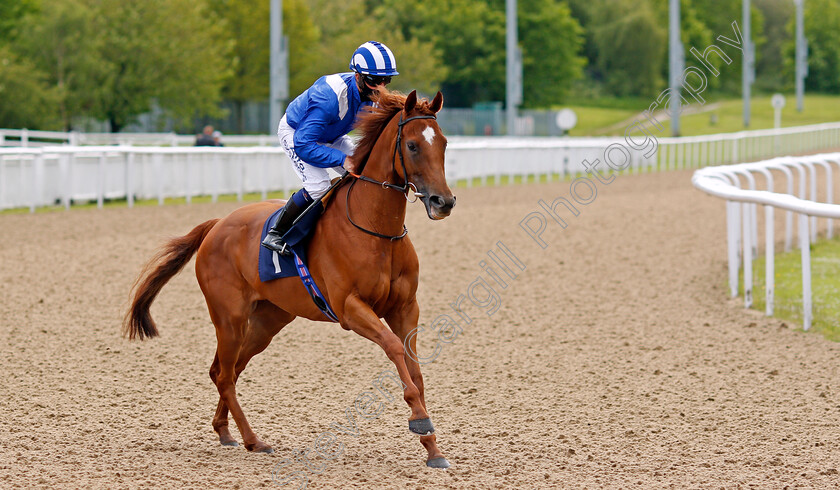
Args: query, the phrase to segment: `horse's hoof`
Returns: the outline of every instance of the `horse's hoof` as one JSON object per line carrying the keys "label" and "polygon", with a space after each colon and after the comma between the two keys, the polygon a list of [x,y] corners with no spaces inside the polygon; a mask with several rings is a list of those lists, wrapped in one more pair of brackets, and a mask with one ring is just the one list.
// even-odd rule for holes
{"label": "horse's hoof", "polygon": [[450,467],[450,464],[445,457],[436,457],[438,458],[429,459],[426,463],[427,466],[433,468],[446,469]]}
{"label": "horse's hoof", "polygon": [[430,435],[434,433],[434,428],[432,423],[429,418],[424,418],[426,419],[409,420],[409,430],[413,433],[418,435],[425,436]]}
{"label": "horse's hoof", "polygon": [[258,453],[270,454],[274,452],[273,448],[270,446],[261,442],[259,444],[255,444],[251,446],[246,445],[246,449],[251,452]]}
{"label": "horse's hoof", "polygon": [[225,441],[220,441],[221,445],[226,446],[234,447],[239,446],[239,443],[235,440],[229,440]]}

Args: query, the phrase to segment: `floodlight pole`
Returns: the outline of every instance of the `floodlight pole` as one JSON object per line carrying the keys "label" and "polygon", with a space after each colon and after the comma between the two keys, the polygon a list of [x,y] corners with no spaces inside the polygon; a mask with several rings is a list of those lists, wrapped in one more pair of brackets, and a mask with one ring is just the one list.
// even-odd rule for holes
{"label": "floodlight pole", "polygon": [[797,111],[802,112],[804,108],[804,80],[808,73],[808,66],[807,59],[808,53],[807,40],[804,34],[804,15],[803,10],[804,4],[804,0],[794,0],[796,8],[796,32],[795,71],[795,83],[797,102]]}
{"label": "floodlight pole", "polygon": [[283,35],[282,8],[282,0],[271,0],[270,9],[270,93],[269,104],[270,124],[269,129],[271,133],[276,132],[283,112],[283,103],[288,97],[288,65],[287,38]]}
{"label": "floodlight pole", "polygon": [[506,105],[507,135],[515,135],[515,125],[517,112],[517,108],[522,102],[522,69],[521,56],[518,46],[517,15],[517,0],[506,0]]}
{"label": "floodlight pole", "polygon": [[671,135],[675,137],[680,135],[680,126],[679,115],[681,110],[680,101],[680,78],[684,69],[683,66],[683,55],[682,45],[680,37],[680,0],[670,0],[669,15],[669,78],[671,94],[669,106],[671,113]]}
{"label": "floodlight pole", "polygon": [[743,121],[744,127],[749,127],[750,123],[750,108],[751,86],[754,80],[754,45],[751,40],[750,0],[742,0],[742,19],[744,31],[743,36],[742,77],[743,107]]}

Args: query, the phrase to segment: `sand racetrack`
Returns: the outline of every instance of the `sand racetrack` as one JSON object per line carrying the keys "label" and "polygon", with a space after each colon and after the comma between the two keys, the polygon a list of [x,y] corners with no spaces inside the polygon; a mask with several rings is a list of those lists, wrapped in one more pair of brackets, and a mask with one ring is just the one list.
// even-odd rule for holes
{"label": "sand racetrack", "polygon": [[[479,275],[490,280],[478,264],[500,239],[527,267],[500,293],[501,308],[491,316],[467,302],[471,323],[424,368],[427,401],[441,448],[454,466],[447,471],[425,468],[423,447],[407,430],[408,409],[402,401],[386,404],[377,420],[358,419],[358,437],[339,433],[344,452],[334,461],[314,460],[318,475],[296,461],[280,472],[306,474],[311,488],[747,488],[826,488],[840,485],[840,346],[741,308],[741,300],[727,300],[723,202],[692,189],[688,171],[619,176],[611,185],[599,185],[597,198],[563,229],[549,220],[543,250],[519,228],[519,222],[543,200],[569,196],[569,182],[457,189],[458,203],[451,217],[439,223],[428,220],[419,204],[410,207],[407,223],[421,262],[421,321],[427,323],[445,312]],[[242,447],[220,447],[210,424],[218,396],[207,374],[216,340],[191,264],[164,289],[152,310],[163,336],[152,341],[130,342],[119,335],[131,285],[140,268],[165,238],[184,234],[203,220],[228,214],[235,203],[0,215],[0,408],[5,426],[0,442],[0,487],[241,488],[272,486],[272,470],[334,424],[346,421],[345,412],[390,362],[376,345],[335,325],[295,320],[245,370],[237,386],[242,405],[255,431],[277,451],[272,455],[250,454]],[[425,354],[433,348],[429,336],[420,342]]]}

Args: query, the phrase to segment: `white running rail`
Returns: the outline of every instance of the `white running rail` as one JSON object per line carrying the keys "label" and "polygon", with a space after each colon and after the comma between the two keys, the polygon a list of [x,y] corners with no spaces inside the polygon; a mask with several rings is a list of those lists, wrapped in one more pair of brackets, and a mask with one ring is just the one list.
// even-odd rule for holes
{"label": "white running rail", "polygon": [[[130,207],[135,199],[156,199],[162,204],[166,198],[190,198],[200,195],[236,194],[239,199],[246,193],[288,192],[299,188],[300,183],[283,149],[269,146],[253,147],[58,146],[33,148],[0,148],[0,209],[28,207],[33,213],[37,207],[61,204],[68,208],[74,203],[96,200],[100,207],[105,199],[127,199]],[[499,182],[505,178],[512,183],[516,178],[555,177],[585,172],[584,160],[604,159],[604,147],[623,141],[616,139],[528,139],[484,138],[480,141],[466,140],[449,143],[446,154],[446,174],[449,182],[466,181],[469,186],[476,178],[481,185],[489,179]],[[649,171],[657,166],[656,154],[647,160],[641,152],[632,152],[627,163],[627,172]]]}
{"label": "white running rail", "polygon": [[[798,213],[798,245],[801,251],[803,295],[803,329],[809,329],[813,321],[812,308],[810,244],[817,240],[817,217],[827,218],[826,235],[830,239],[833,234],[833,219],[840,218],[840,205],[833,204],[833,166],[840,168],[840,152],[802,157],[784,157],[752,163],[702,168],[694,173],[691,181],[695,187],[709,194],[726,199],[728,260],[730,292],[733,298],[738,295],[740,261],[743,263],[745,308],[752,306],[752,262],[757,255],[757,204],[765,206],[766,300],[766,315],[772,315],[774,307],[773,291],[774,285],[774,253],[775,241],[774,208],[785,209],[785,250],[790,251],[793,234],[793,213]],[[783,173],[786,180],[786,194],[774,192],[773,170]],[[763,176],[767,190],[757,190],[755,175]],[[824,185],[825,202],[817,202],[818,183]],[[793,190],[798,179],[798,191]],[[742,177],[747,186],[742,185]]]}
{"label": "white running rail", "polygon": [[[12,147],[0,148],[0,209],[28,207],[33,213],[36,207],[96,200],[100,206],[105,199],[127,199],[130,206],[136,198],[146,199],[185,198],[189,201],[193,196],[229,194],[260,193],[295,190],[299,183],[284,152],[274,146],[248,146],[204,147],[178,146],[182,141],[190,146],[194,136],[181,136],[169,133],[131,134],[56,133],[20,130],[0,130],[0,147],[7,136],[19,138],[17,144],[32,144],[36,134],[41,140],[37,147],[20,147],[8,139],[4,142]],[[587,172],[584,161],[593,162],[621,159],[622,151],[609,151],[624,148],[627,159],[620,167],[631,173],[688,168],[769,158],[784,152],[801,153],[840,148],[840,123],[826,123],[812,126],[677,138],[600,138],[450,137],[446,155],[447,178],[450,182],[465,181],[467,185],[533,178],[551,179]],[[108,137],[121,144],[113,146],[80,146],[60,144],[67,135],[87,141]],[[276,138],[265,136],[224,136],[228,143],[262,145]],[[125,146],[129,142],[159,146]]]}

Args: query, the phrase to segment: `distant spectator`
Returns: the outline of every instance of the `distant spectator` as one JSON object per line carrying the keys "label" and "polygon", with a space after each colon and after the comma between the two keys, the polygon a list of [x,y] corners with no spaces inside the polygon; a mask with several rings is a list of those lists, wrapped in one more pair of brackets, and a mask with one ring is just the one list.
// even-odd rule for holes
{"label": "distant spectator", "polygon": [[214,145],[221,147],[225,145],[221,142],[222,133],[219,131],[213,131],[212,136],[214,141]]}
{"label": "distant spectator", "polygon": [[212,125],[208,125],[204,127],[202,134],[197,135],[196,140],[194,146],[216,146],[216,143],[214,139],[213,134],[214,129]]}

